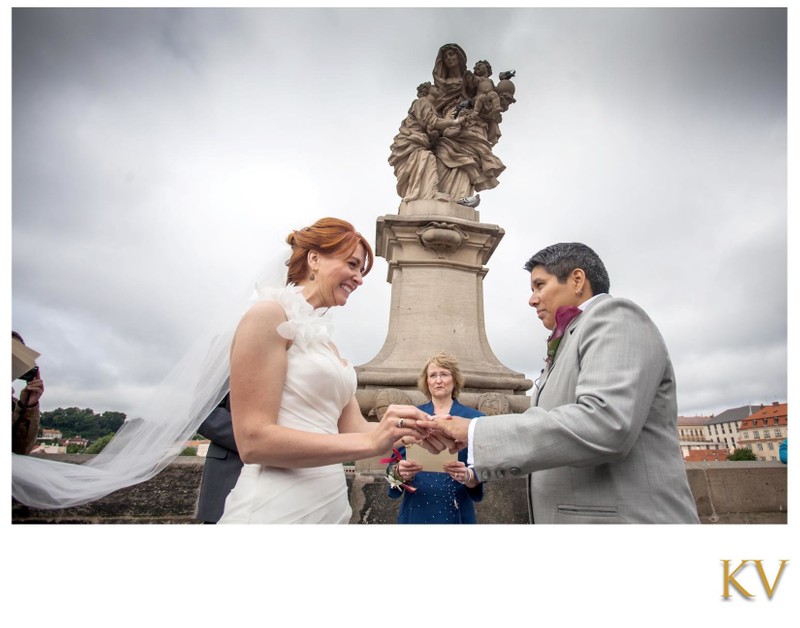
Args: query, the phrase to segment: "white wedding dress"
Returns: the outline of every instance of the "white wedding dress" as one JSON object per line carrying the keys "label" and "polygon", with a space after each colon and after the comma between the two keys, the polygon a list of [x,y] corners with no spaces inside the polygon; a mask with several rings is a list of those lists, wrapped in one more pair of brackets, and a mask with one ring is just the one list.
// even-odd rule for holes
{"label": "white wedding dress", "polygon": [[[267,297],[283,305],[288,321],[278,326],[278,333],[293,342],[287,352],[288,366],[277,424],[293,429],[326,434],[338,434],[338,420],[344,407],[350,402],[356,390],[357,380],[353,366],[339,358],[330,345],[330,327],[320,311],[313,309],[300,294],[301,287],[291,286],[275,290]],[[220,524],[237,523],[348,523],[351,515],[344,470],[342,463],[318,467],[289,469],[250,464],[244,465],[237,483],[227,499]]]}

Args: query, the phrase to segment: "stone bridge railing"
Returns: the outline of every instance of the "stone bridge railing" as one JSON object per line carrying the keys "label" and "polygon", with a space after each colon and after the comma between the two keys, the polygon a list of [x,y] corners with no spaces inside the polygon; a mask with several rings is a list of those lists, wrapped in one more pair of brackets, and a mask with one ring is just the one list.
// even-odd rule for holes
{"label": "stone bridge railing", "polygon": [[[161,473],[149,481],[119,491],[87,505],[60,510],[46,510],[32,509],[16,502],[12,503],[12,523],[127,524],[186,524],[197,523],[193,516],[200,483],[204,457],[179,457]],[[752,462],[687,463],[688,476],[702,522],[708,524],[729,524],[756,523],[779,524],[787,522],[787,467],[780,463]],[[386,524],[395,522],[400,500],[389,499],[386,493],[386,483],[380,471],[348,472],[348,484],[353,512],[352,524]],[[478,524],[527,524],[526,488],[524,479],[487,483],[484,500],[476,507]],[[50,456],[74,462],[85,460],[83,456]]]}

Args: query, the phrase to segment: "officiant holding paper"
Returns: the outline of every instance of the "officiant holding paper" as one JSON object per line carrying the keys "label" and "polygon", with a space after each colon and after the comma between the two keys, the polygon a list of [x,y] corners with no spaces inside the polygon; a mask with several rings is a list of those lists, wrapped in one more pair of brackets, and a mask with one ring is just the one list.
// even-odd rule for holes
{"label": "officiant holding paper", "polygon": [[[386,470],[390,484],[389,497],[402,500],[397,522],[401,524],[472,524],[476,523],[474,503],[483,500],[483,484],[477,478],[473,469],[467,467],[467,450],[463,449],[456,454],[450,454],[446,450],[437,455],[431,454],[419,445],[410,445],[397,450],[401,459],[393,461]],[[430,401],[417,407],[430,415],[448,415],[472,419],[484,413],[460,404],[457,398],[463,386],[464,380],[457,359],[448,353],[438,353],[427,360],[421,371],[418,381],[418,387]]]}

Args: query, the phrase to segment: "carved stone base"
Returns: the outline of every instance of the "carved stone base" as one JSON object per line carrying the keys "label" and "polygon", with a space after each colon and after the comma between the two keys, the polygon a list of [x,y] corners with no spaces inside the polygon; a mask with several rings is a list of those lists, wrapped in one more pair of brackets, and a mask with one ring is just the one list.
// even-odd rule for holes
{"label": "carved stone base", "polygon": [[415,405],[426,401],[417,390],[417,379],[425,361],[436,352],[447,351],[457,356],[465,377],[465,388],[459,400],[475,407],[483,393],[498,393],[507,398],[510,412],[524,411],[531,403],[525,392],[533,386],[531,380],[501,364],[490,348],[485,331],[483,299],[483,279],[488,271],[485,265],[505,233],[501,227],[461,217],[468,213],[477,216],[476,210],[445,201],[429,200],[401,203],[401,215],[381,216],[377,222],[376,254],[388,261],[387,281],[392,285],[389,327],[383,347],[373,360],[356,368],[359,383],[358,398],[363,413],[374,412],[376,391],[387,388],[400,390],[410,395]]}

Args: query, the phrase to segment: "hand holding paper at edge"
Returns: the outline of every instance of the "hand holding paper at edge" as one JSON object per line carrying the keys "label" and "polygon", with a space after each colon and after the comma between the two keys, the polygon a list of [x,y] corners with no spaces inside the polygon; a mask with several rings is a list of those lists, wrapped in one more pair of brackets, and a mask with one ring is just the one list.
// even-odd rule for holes
{"label": "hand holding paper at edge", "polygon": [[36,365],[36,360],[41,354],[20,342],[16,338],[12,338],[12,382],[31,369]]}

